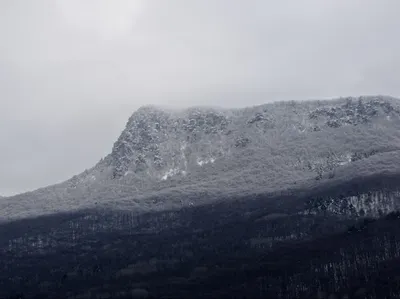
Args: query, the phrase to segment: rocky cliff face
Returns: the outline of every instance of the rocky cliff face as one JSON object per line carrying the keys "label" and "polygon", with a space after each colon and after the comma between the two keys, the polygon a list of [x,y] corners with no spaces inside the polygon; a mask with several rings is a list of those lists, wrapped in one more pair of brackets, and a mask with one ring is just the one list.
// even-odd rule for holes
{"label": "rocky cliff face", "polygon": [[[363,126],[366,131],[392,125],[390,121],[399,121],[400,109],[389,99],[380,97],[343,98],[335,102],[280,103],[239,110],[222,110],[198,108],[179,112],[166,111],[150,106],[141,108],[132,115],[108,158],[109,166],[113,168],[112,178],[116,179],[133,174],[145,175],[157,180],[165,180],[173,176],[183,176],[201,166],[214,163],[218,160],[246,148],[253,149],[261,146],[274,147],[273,141],[279,143],[280,138],[297,138],[302,135],[312,138],[322,135],[314,132],[322,132],[322,134],[341,133],[341,127],[357,127]],[[366,158],[379,152],[379,149],[359,149],[353,152],[339,153],[340,149],[332,147],[332,154],[324,157],[304,161],[299,157],[299,164],[319,174],[331,170],[335,167]],[[272,154],[267,152],[266,157]],[[380,144],[384,147],[388,144]]]}
{"label": "rocky cliff face", "polygon": [[[181,111],[171,111],[150,106],[143,107],[134,112],[122,133],[114,145],[110,154],[93,167],[63,183],[2,200],[0,206],[4,215],[23,215],[47,212],[105,204],[114,208],[147,209],[165,209],[190,204],[205,203],[195,198],[207,198],[211,201],[217,197],[244,194],[272,193],[293,188],[309,188],[323,184],[381,172],[397,172],[400,161],[400,102],[392,97],[372,97],[344,98],[328,101],[280,102],[242,109],[191,108]],[[24,211],[15,206],[13,202],[19,202]],[[149,199],[156,197],[164,200],[155,202]],[[336,208],[328,205],[331,210]]]}
{"label": "rocky cliff face", "polygon": [[117,142],[114,145],[110,158],[113,169],[112,177],[115,179],[132,174],[139,174],[146,175],[159,180],[165,180],[174,175],[184,175],[194,167],[213,162],[219,157],[223,156],[229,147],[227,135],[229,135],[227,130],[230,119],[223,113],[215,110],[205,109],[190,109],[181,114],[168,112],[152,107],[143,107],[133,114]]}

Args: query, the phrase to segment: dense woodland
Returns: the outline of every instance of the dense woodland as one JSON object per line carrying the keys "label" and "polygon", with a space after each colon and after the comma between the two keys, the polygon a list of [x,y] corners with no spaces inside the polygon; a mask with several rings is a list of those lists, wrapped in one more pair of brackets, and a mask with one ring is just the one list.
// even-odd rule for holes
{"label": "dense woodland", "polygon": [[[313,213],[310,204],[320,200],[320,207],[331,196],[318,194],[311,202],[308,197],[300,198],[244,198],[240,200],[222,201],[218,204],[187,208],[181,210],[142,214],[124,211],[92,210],[46,216],[6,223],[0,227],[1,247],[0,297],[13,298],[240,298],[400,298],[400,214],[396,212],[374,218],[333,213],[320,208]],[[374,185],[382,187],[379,182]]]}

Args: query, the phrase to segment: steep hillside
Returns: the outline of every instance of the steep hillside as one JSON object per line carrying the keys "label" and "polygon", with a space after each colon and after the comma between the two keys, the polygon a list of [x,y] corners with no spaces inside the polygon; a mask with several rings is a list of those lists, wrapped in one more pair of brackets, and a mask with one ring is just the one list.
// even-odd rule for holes
{"label": "steep hillside", "polygon": [[[329,101],[281,102],[243,109],[192,108],[181,111],[171,111],[150,106],[139,108],[130,118],[121,135],[115,143],[110,154],[93,167],[63,183],[1,200],[0,205],[1,214],[0,219],[4,220],[98,206],[129,209],[139,211],[162,210],[211,202],[223,196],[244,196],[313,188],[318,186],[381,173],[397,173],[400,159],[400,102],[392,97],[375,97],[343,98]],[[204,201],[188,200],[200,194]],[[162,202],[150,199],[164,197]]]}
{"label": "steep hillside", "polygon": [[133,114],[109,155],[92,168],[60,184],[0,200],[0,269],[0,298],[124,298],[399,298],[400,206],[400,101],[387,97],[363,97],[328,101],[274,103],[252,108],[230,110],[205,108],[193,108],[182,111],[170,111],[152,107],[143,107]]}

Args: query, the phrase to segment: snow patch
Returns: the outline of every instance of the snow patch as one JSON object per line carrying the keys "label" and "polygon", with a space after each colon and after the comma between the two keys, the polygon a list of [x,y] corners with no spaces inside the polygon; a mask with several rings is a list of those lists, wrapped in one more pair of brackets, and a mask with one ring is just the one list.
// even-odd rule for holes
{"label": "snow patch", "polygon": [[166,172],[162,177],[161,179],[164,181],[171,177],[180,173],[181,171],[179,169],[175,168],[172,168]]}
{"label": "snow patch", "polygon": [[340,166],[343,166],[348,164],[352,162],[352,158],[351,160],[352,155],[348,153],[347,155],[346,153],[344,160],[340,162],[339,163]]}
{"label": "snow patch", "polygon": [[202,166],[206,164],[213,163],[217,160],[214,158],[210,158],[202,160],[198,158],[197,160],[197,164],[200,166]]}
{"label": "snow patch", "polygon": [[187,147],[187,144],[185,143],[184,142],[181,146],[181,155],[184,162],[184,168],[185,170],[183,171],[186,171],[188,167],[188,163],[186,158],[185,151]]}

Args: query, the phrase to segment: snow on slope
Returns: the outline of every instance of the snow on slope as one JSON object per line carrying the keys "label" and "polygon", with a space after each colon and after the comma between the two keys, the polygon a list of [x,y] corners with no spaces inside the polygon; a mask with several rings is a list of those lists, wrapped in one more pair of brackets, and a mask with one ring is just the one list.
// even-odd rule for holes
{"label": "snow on slope", "polygon": [[[173,204],[167,200],[158,204],[146,199],[152,196],[169,193],[178,196],[187,194],[206,194],[211,200],[212,194],[273,191],[295,185],[337,178],[338,169],[351,169],[353,164],[378,154],[395,152],[400,149],[400,114],[399,101],[389,97],[374,97],[344,98],[328,101],[280,102],[242,109],[191,108],[181,111],[170,111],[151,106],[143,107],[134,112],[120,136],[114,145],[110,154],[93,167],[63,183],[5,199],[0,202],[1,219],[21,217],[106,204],[112,208],[123,204],[132,209],[143,210],[168,208]],[[374,167],[363,162],[372,172]],[[178,204],[186,204],[179,199]]]}

